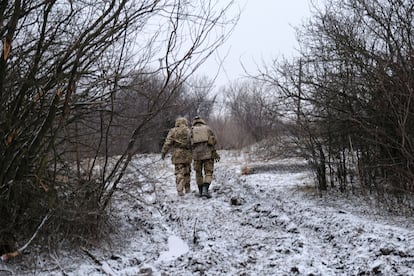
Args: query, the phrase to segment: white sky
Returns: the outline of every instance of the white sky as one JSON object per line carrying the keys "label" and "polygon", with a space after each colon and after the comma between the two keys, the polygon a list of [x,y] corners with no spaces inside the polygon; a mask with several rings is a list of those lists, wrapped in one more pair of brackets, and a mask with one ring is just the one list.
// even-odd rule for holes
{"label": "white sky", "polygon": [[298,47],[294,27],[300,25],[305,20],[310,17],[311,3],[312,0],[237,0],[238,4],[243,8],[242,14],[239,22],[228,41],[204,64],[200,67],[197,75],[206,75],[213,79],[212,73],[218,71],[218,60],[225,58],[223,68],[219,72],[214,86],[219,87],[237,79],[245,74],[242,65],[242,63],[249,73],[257,72],[256,68],[265,62],[270,63],[273,59],[284,56],[287,57],[295,55],[295,52]]}

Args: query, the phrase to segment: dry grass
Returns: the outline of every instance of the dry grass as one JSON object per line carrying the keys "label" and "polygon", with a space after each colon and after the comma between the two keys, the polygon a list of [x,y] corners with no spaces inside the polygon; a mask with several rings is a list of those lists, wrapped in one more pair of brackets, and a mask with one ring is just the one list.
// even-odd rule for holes
{"label": "dry grass", "polygon": [[253,173],[253,170],[249,167],[246,165],[244,165],[241,170],[241,174],[244,175],[249,175]]}

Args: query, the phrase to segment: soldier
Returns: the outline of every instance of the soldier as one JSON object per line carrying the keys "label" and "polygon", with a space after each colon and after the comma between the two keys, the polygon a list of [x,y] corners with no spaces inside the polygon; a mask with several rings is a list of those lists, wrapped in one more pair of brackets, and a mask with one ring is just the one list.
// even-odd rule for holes
{"label": "soldier", "polygon": [[[219,161],[219,157],[215,150],[216,141],[216,137],[214,133],[210,127],[206,125],[205,121],[197,116],[193,119],[191,131],[191,139],[192,151],[194,162],[194,169],[196,173],[196,181],[198,188],[199,192],[199,196],[210,198],[209,187],[211,183],[214,167],[214,161]],[[203,169],[204,171],[204,177],[203,174]]]}
{"label": "soldier", "polygon": [[184,118],[177,118],[175,123],[175,127],[169,130],[167,137],[161,151],[161,156],[164,161],[164,157],[171,147],[173,149],[171,161],[175,166],[176,184],[176,188],[179,195],[183,196],[185,190],[185,194],[191,192],[190,183],[190,179],[192,156],[191,149],[190,134],[190,130],[188,126],[188,121]]}

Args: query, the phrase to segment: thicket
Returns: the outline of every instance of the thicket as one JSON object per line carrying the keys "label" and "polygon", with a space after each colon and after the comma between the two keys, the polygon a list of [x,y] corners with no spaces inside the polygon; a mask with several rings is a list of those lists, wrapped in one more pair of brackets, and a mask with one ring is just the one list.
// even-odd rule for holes
{"label": "thicket", "polygon": [[384,202],[388,202],[391,208],[396,208],[395,202],[411,205],[414,188],[414,107],[413,103],[414,89],[414,1],[389,0],[345,0],[343,1],[326,1],[323,8],[316,9],[311,19],[298,30],[300,46],[299,58],[289,61],[276,61],[272,64],[264,67],[258,78],[274,88],[281,103],[286,107],[286,111],[295,123],[289,127],[304,155],[311,163],[317,177],[319,190],[323,191],[336,186],[341,191],[358,191],[375,194]]}

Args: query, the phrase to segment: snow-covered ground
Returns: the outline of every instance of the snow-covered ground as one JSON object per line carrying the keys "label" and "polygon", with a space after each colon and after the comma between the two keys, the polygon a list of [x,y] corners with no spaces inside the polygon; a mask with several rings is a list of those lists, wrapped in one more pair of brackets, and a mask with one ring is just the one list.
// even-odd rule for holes
{"label": "snow-covered ground", "polygon": [[[10,262],[0,263],[0,275],[208,275],[414,275],[414,219],[387,215],[380,210],[374,208],[362,198],[335,199],[329,196],[319,197],[313,185],[313,176],[300,159],[255,160],[250,154],[239,152],[222,152],[222,160],[216,166],[211,199],[202,199],[195,196],[196,185],[192,174],[192,193],[179,198],[176,192],[172,165],[169,160],[161,161],[159,155],[138,155],[117,194],[112,206],[113,221],[117,226],[117,231],[111,235],[111,242],[73,252],[47,252],[42,256],[24,255]],[[246,165],[255,169],[251,175],[241,175],[241,168]]]}

